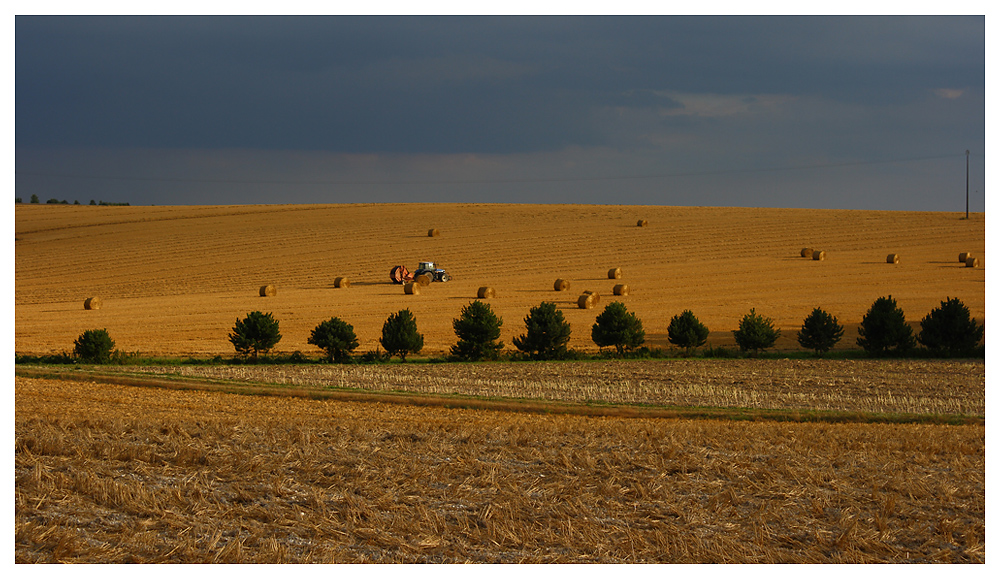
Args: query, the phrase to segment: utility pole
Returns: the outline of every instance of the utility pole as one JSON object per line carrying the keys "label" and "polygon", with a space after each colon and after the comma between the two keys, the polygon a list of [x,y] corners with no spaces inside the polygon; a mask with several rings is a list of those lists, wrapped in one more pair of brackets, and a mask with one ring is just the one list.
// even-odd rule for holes
{"label": "utility pole", "polygon": [[969,155],[970,151],[966,149],[966,162],[967,160],[966,174],[966,220],[970,219],[969,218]]}

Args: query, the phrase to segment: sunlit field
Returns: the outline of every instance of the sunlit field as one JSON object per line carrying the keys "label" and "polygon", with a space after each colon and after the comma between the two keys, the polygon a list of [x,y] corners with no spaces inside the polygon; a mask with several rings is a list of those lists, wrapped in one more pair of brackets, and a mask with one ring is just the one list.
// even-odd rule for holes
{"label": "sunlit field", "polygon": [[[861,319],[876,297],[892,295],[913,325],[948,297],[959,297],[979,323],[985,323],[985,217],[979,214],[809,210],[599,206],[428,204],[184,207],[97,207],[24,204],[15,210],[15,354],[39,356],[73,352],[73,341],[86,329],[107,329],[120,351],[139,354],[129,365],[16,366],[15,387],[15,561],[23,563],[292,563],[823,563],[985,563],[985,360],[868,359],[851,354]],[[606,303],[621,301],[643,321],[648,347],[671,349],[666,333],[670,318],[689,308],[710,329],[709,346],[734,347],[732,331],[752,307],[782,329],[777,358],[684,358],[558,362],[436,363],[457,340],[451,323],[484,285],[496,289],[487,302],[504,321],[501,338],[509,350],[531,307],[553,301],[572,325],[571,349],[597,354],[589,330]],[[315,325],[336,315],[354,326],[362,352],[375,351],[385,317],[406,307],[415,314],[425,349],[406,364],[226,364],[235,352],[227,337],[236,320],[255,310],[274,314],[283,336],[274,353],[318,361],[321,351],[306,341]],[[830,360],[806,356],[794,335],[815,306],[837,316],[847,331]],[[389,280],[389,268],[433,259],[454,278],[409,296]],[[576,299],[585,289],[601,293],[600,307],[581,310]],[[957,262],[962,251],[981,258],[976,269]],[[825,251],[823,261],[800,257],[805,246]],[[83,309],[90,297],[100,298],[100,309]],[[570,290],[555,291],[558,278],[570,280]],[[260,296],[263,285],[275,285],[275,295]],[[623,282],[629,295],[611,294]]]}
{"label": "sunlit field", "polygon": [[500,562],[770,563],[983,562],[985,558],[985,426],[797,423],[590,417],[338,402],[129,387],[108,384],[17,378],[15,441],[15,559],[19,562],[320,562]]}
{"label": "sunlit field", "polygon": [[[543,301],[555,302],[572,326],[571,348],[596,353],[589,329],[605,304],[617,299],[642,320],[648,346],[666,348],[669,319],[689,308],[711,331],[709,345],[734,346],[732,332],[752,307],[783,331],[777,349],[800,350],[794,335],[814,307],[836,316],[847,331],[837,348],[856,348],[857,326],[875,299],[891,294],[914,325],[949,296],[963,300],[979,323],[985,322],[985,219],[983,214],[906,212],[627,206],[426,204],[122,207],[23,204],[15,207],[15,350],[34,355],[72,351],[74,341],[85,329],[106,328],[120,350],[155,355],[210,357],[235,353],[226,336],[236,320],[255,310],[272,313],[280,323],[282,338],[275,351],[319,356],[319,350],[306,342],[313,327],[335,315],[353,326],[360,342],[359,353],[376,349],[385,318],[406,307],[412,311],[425,338],[423,356],[442,356],[455,342],[452,322],[483,286],[494,287],[497,296],[486,301],[504,321],[501,338],[509,349],[529,310]],[[416,296],[389,281],[389,270],[398,263],[414,271],[419,261],[433,261],[448,271],[453,281],[431,284]],[[599,292],[602,301],[595,309],[578,309],[576,300],[584,290]],[[957,260],[962,251],[980,257],[980,268],[968,268]],[[799,255],[805,246],[826,252],[821,262]],[[101,309],[84,310],[85,299],[99,297]],[[569,280],[569,290],[554,291],[555,279]],[[628,296],[612,295],[617,284],[629,285]],[[259,289],[273,284],[277,294],[261,298]],[[338,276],[351,281],[349,288],[333,287]],[[620,279],[607,278],[613,267],[622,270]],[[887,263],[887,254],[899,254],[899,264]],[[429,228],[439,229],[439,237],[428,237]]]}

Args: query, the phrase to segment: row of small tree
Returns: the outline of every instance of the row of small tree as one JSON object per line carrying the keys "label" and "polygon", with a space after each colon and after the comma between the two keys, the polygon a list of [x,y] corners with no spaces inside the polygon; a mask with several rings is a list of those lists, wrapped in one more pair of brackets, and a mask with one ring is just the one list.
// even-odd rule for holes
{"label": "row of small tree", "polygon": [[[949,298],[920,321],[921,330],[915,339],[903,313],[892,296],[877,298],[859,325],[857,344],[872,356],[907,355],[920,343],[934,356],[967,356],[973,354],[983,336],[983,326],[977,325],[966,306],[957,298]],[[458,341],[450,350],[451,359],[464,361],[497,360],[501,355],[505,344],[499,339],[503,322],[486,303],[476,300],[463,308],[460,316],[452,322]],[[568,358],[571,327],[554,303],[543,302],[531,309],[524,320],[525,332],[513,339],[513,345],[526,357],[537,361]],[[591,339],[601,348],[614,348],[618,357],[641,347],[646,339],[641,320],[620,302],[612,302],[596,318],[591,330]],[[259,354],[269,352],[281,339],[278,321],[269,313],[254,311],[236,322],[228,337],[238,355],[256,361]],[[398,356],[405,362],[407,355],[418,353],[423,349],[423,335],[418,332],[416,319],[407,308],[387,317],[379,342],[387,357]],[[307,342],[323,350],[329,362],[347,362],[359,344],[352,325],[334,316],[312,329]],[[833,348],[845,332],[836,317],[816,307],[805,319],[796,337],[801,347],[823,354]],[[781,334],[772,321],[752,309],[741,320],[733,335],[741,351],[756,355],[773,346]],[[709,330],[689,309],[672,318],[668,327],[668,341],[690,353],[707,342]],[[81,359],[99,362],[109,361],[114,344],[106,330],[88,330],[76,340],[74,353]]]}
{"label": "row of small tree", "polygon": [[[913,328],[905,322],[905,314],[891,296],[878,298],[863,317],[858,329],[857,345],[861,347],[871,356],[908,355],[915,349],[918,341],[931,355],[952,357],[972,355],[983,337],[984,329],[982,325],[977,325],[966,306],[957,298],[948,298],[921,320],[919,333],[914,340]],[[841,340],[844,330],[836,317],[816,307],[805,319],[796,337],[800,347],[813,350],[818,354],[828,352]],[[772,320],[761,316],[752,309],[741,321],[738,329],[733,331],[735,340],[742,351],[750,351],[755,355],[772,346],[780,336],[780,330],[774,328]],[[709,332],[689,310],[679,316],[674,316],[668,329],[668,339],[673,344],[690,349],[704,344]]]}
{"label": "row of small tree", "polygon": [[[228,336],[238,355],[257,361],[259,353],[265,353],[274,347],[281,339],[278,320],[270,313],[254,311],[241,320],[237,319],[232,331]],[[352,325],[338,318],[334,317],[317,325],[311,332],[307,343],[314,345],[324,351],[328,360],[332,362],[341,362],[349,360],[353,351],[360,346]],[[418,333],[415,318],[407,308],[389,316],[383,326],[380,343],[388,355],[399,355],[404,362],[407,354],[421,352],[423,345],[423,335]]]}
{"label": "row of small tree", "polygon": [[[921,330],[916,340],[903,312],[889,295],[877,299],[862,319],[857,344],[872,356],[905,355],[915,349],[917,340],[934,355],[954,356],[971,355],[983,336],[983,327],[976,324],[967,307],[957,298],[949,298],[920,321]],[[470,361],[499,359],[505,345],[499,340],[503,321],[488,304],[477,300],[464,307],[452,326],[459,341],[450,350],[452,359]],[[531,359],[558,359],[567,357],[571,327],[554,303],[543,302],[530,310],[524,321],[526,332],[513,339],[513,346]],[[591,339],[601,348],[614,348],[618,356],[641,347],[645,340],[645,333],[640,319],[620,302],[612,302],[596,318],[591,330]],[[390,316],[383,326],[380,343],[388,356],[399,356],[404,362],[407,354],[421,352],[424,337],[418,332],[415,316],[406,308]],[[280,338],[277,321],[269,314],[253,312],[245,320],[239,321],[229,339],[242,355],[269,350]],[[330,361],[346,361],[359,345],[351,325],[337,318],[332,318],[314,328],[307,342],[325,351]],[[816,307],[805,319],[797,335],[799,345],[820,354],[828,352],[841,340],[844,330],[835,317]],[[755,355],[773,346],[781,334],[771,320],[750,309],[732,335],[741,351]],[[709,330],[689,309],[672,318],[668,327],[668,341],[690,353],[707,342]]]}

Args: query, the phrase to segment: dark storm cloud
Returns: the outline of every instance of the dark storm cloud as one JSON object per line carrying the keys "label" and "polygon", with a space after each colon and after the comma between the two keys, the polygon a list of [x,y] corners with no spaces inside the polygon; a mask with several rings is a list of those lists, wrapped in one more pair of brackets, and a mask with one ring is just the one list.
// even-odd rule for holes
{"label": "dark storm cloud", "polygon": [[738,94],[775,93],[818,96],[844,102],[903,105],[938,87],[983,87],[985,39],[983,18],[677,17],[543,17],[539,18],[413,17],[17,17],[16,22],[16,137],[18,147],[121,147],[306,149],[351,152],[505,153],[618,144],[595,117],[606,107],[665,108],[681,106],[663,92]]}
{"label": "dark storm cloud", "polygon": [[23,197],[120,200],[136,204],[406,201],[629,203],[945,210],[964,189],[964,150],[972,149],[973,210],[983,206],[985,130],[985,17],[15,17],[15,124],[17,196]]}

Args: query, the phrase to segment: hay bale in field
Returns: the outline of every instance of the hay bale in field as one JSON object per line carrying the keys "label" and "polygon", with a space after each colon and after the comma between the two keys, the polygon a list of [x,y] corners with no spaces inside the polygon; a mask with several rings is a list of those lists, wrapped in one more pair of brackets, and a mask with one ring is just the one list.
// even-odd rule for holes
{"label": "hay bale in field", "polygon": [[477,297],[481,299],[490,298],[495,297],[495,292],[494,288],[487,286],[483,286],[478,289],[477,293]]}
{"label": "hay bale in field", "polygon": [[600,296],[595,292],[586,291],[579,296],[577,303],[580,309],[591,309],[597,306],[600,301]]}
{"label": "hay bale in field", "polygon": [[621,296],[627,296],[629,293],[629,286],[626,284],[618,284],[614,286],[613,291],[614,295]]}
{"label": "hay bale in field", "polygon": [[271,285],[265,285],[260,287],[260,293],[259,291],[261,297],[268,297],[276,295],[276,290],[275,286]]}
{"label": "hay bale in field", "polygon": [[899,258],[898,254],[889,254],[886,259],[887,263],[894,264],[898,264],[899,262]]}
{"label": "hay bale in field", "polygon": [[643,219],[641,219],[637,221],[637,226],[640,227],[645,227],[648,225],[648,221]]}
{"label": "hay bale in field", "polygon": [[404,286],[404,293],[408,295],[420,295],[420,284],[415,281],[412,282],[407,282]]}
{"label": "hay bale in field", "polygon": [[345,277],[337,277],[334,282],[335,288],[346,288],[350,287],[350,281]]}
{"label": "hay bale in field", "polygon": [[806,247],[808,248],[803,248],[800,252],[800,256],[803,257],[808,258],[812,257],[813,253],[813,249]]}
{"label": "hay bale in field", "polygon": [[608,278],[611,279],[620,279],[622,275],[621,270],[620,268],[613,268],[608,271]]}
{"label": "hay bale in field", "polygon": [[426,286],[430,284],[433,280],[431,274],[426,273],[418,275],[414,278],[414,282],[422,286]]}
{"label": "hay bale in field", "polygon": [[555,291],[564,291],[570,289],[570,281],[562,279],[557,279],[554,283],[554,287]]}
{"label": "hay bale in field", "polygon": [[972,256],[972,252],[963,252],[959,254],[959,262],[962,263],[966,263],[967,259]]}
{"label": "hay bale in field", "polygon": [[978,268],[980,264],[979,263],[979,259],[971,256],[967,258],[965,263],[967,268]]}
{"label": "hay bale in field", "polygon": [[96,310],[101,308],[101,300],[97,297],[90,297],[85,300],[84,305],[84,310]]}
{"label": "hay bale in field", "polygon": [[815,250],[812,254],[812,259],[814,260],[821,261],[825,259],[825,251],[819,250]]}
{"label": "hay bale in field", "polygon": [[440,234],[439,230],[435,228],[433,228],[428,231],[428,236],[431,237],[438,237]]}

